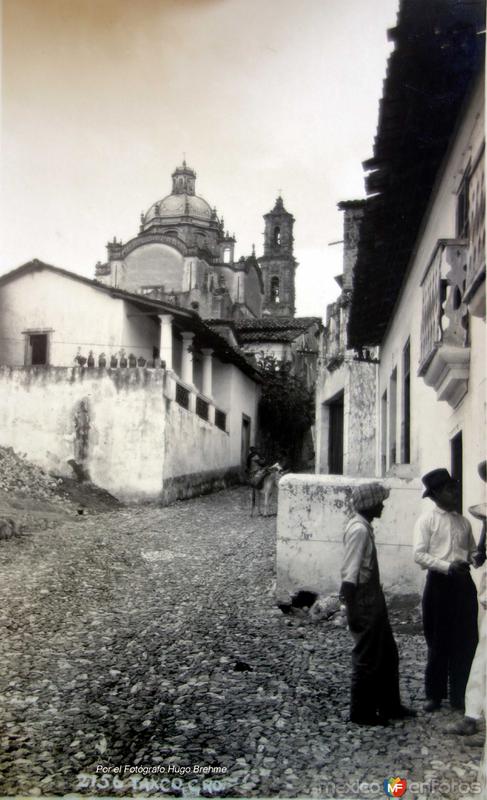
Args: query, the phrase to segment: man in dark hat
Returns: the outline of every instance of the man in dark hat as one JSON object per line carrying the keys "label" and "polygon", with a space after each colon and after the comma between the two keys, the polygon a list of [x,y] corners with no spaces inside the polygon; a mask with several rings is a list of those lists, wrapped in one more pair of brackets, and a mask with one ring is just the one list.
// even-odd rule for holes
{"label": "man in dark hat", "polygon": [[384,596],[381,587],[372,520],[381,516],[384,502],[390,491],[377,482],[355,486],[351,497],[354,514],[347,525],[344,535],[344,556],[341,574],[342,578],[340,597],[346,606],[349,628],[353,637],[350,721],[362,725],[385,725],[389,719],[402,719],[409,716],[415,716],[415,712],[401,705],[399,688],[398,653],[390,625]]}
{"label": "man in dark hat", "polygon": [[425,678],[426,711],[432,712],[440,708],[442,700],[449,695],[450,704],[454,709],[464,710],[466,686],[478,639],[477,626],[477,592],[470,575],[470,567],[477,549],[469,521],[458,512],[459,502],[459,485],[443,467],[427,473],[422,479],[425,489],[422,497],[429,497],[436,506],[422,515],[415,526],[413,551],[415,562],[428,571],[422,602],[424,632],[428,650]]}

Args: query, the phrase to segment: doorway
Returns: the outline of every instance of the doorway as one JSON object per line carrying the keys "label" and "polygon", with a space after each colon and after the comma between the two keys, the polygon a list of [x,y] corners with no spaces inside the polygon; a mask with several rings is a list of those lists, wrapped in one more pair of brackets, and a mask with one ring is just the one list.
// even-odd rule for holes
{"label": "doorway", "polygon": [[247,458],[249,450],[250,443],[251,425],[251,419],[246,414],[242,414],[241,443],[241,468],[243,475],[246,470],[246,466]]}
{"label": "doorway", "polygon": [[463,506],[463,442],[462,431],[459,431],[450,441],[451,465],[451,474],[453,478],[459,482],[459,506],[458,511],[462,514]]}
{"label": "doorway", "polygon": [[329,413],[329,446],[328,459],[329,473],[339,475],[343,474],[343,452],[344,430],[344,393],[342,392],[328,403]]}

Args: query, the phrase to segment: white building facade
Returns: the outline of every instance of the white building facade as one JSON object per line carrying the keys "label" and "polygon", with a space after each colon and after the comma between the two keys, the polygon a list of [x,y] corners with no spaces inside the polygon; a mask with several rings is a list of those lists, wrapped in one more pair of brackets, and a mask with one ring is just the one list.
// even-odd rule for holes
{"label": "white building facade", "polygon": [[[377,391],[376,474],[414,477],[440,466],[446,467],[463,483],[463,508],[481,501],[482,484],[477,475],[477,466],[486,454],[486,389],[485,259],[484,82],[482,73],[471,93],[437,177],[406,274],[380,344]],[[354,296],[356,318],[360,314],[361,292]]]}
{"label": "white building facade", "polygon": [[[462,512],[485,500],[485,486],[478,474],[478,464],[486,458],[485,163],[484,98],[485,21],[482,4],[417,3],[401,0],[397,26],[388,33],[396,45],[389,59],[372,158],[365,162],[367,192],[353,264],[351,287],[347,281],[347,260],[341,281],[342,295],[329,310],[317,394],[318,473],[343,473],[343,478],[317,476],[283,486],[286,508],[278,519],[278,595],[284,597],[304,587],[319,592],[336,588],[344,508],[355,480],[381,477],[393,490],[377,529],[382,581],[394,592],[419,591],[425,574],[415,566],[412,551],[414,521],[431,501],[421,499],[421,476],[433,468],[446,467],[462,484]],[[330,441],[337,433],[330,406],[340,399],[341,469],[330,469]],[[362,391],[361,365],[371,369],[369,392]],[[348,454],[367,454],[367,467],[349,459]],[[472,517],[473,534],[478,538],[481,525]],[[354,401],[361,415],[346,414]],[[359,425],[362,413],[370,424]],[[406,497],[407,514],[400,509]]]}
{"label": "white building facade", "polygon": [[194,311],[178,309],[159,301],[104,286],[64,270],[34,261],[0,278],[0,443],[26,454],[30,460],[59,475],[71,475],[73,468],[123,500],[150,500],[168,502],[240,481],[250,443],[255,442],[260,381],[258,371],[222,337],[210,330]]}

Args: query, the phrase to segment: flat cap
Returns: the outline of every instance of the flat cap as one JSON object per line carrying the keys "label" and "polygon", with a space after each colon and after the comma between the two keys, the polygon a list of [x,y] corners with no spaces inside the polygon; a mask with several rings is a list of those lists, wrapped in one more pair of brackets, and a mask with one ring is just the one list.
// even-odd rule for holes
{"label": "flat cap", "polygon": [[353,488],[351,498],[354,510],[359,512],[366,509],[375,507],[385,500],[389,496],[390,490],[379,483],[369,483],[357,486]]}

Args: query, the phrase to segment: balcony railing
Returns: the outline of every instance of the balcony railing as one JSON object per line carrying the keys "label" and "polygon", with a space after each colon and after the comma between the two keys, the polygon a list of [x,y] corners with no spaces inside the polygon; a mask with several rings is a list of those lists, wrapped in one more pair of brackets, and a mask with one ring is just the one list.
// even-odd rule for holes
{"label": "balcony railing", "polygon": [[440,400],[446,400],[453,406],[457,405],[467,390],[470,352],[468,346],[468,310],[463,300],[466,279],[468,243],[464,240],[439,240],[422,283],[423,293],[420,362],[418,374],[423,377],[427,385],[431,386],[435,389]]}
{"label": "balcony railing", "polygon": [[175,398],[177,403],[182,407],[189,410],[189,401],[190,393],[188,389],[183,386],[178,382],[176,384],[176,389]]}
{"label": "balcony railing", "polygon": [[165,370],[164,396],[170,401],[174,401],[189,414],[194,414],[208,425],[217,427],[226,433],[227,415],[224,411],[215,407],[211,399],[205,396],[200,395],[195,387],[190,384],[185,383],[171,370]]}
{"label": "balcony railing", "polygon": [[[484,160],[482,152],[469,178],[469,240],[464,301],[470,304],[480,286],[485,280],[486,261],[485,254],[485,194],[484,171]],[[481,303],[478,315],[483,316]],[[471,313],[477,314],[474,308],[470,306]]]}
{"label": "balcony railing", "polygon": [[196,396],[196,412],[199,417],[207,421],[209,417],[209,403],[199,396]]}
{"label": "balcony railing", "polygon": [[438,348],[443,344],[461,347],[467,346],[467,310],[463,302],[463,293],[465,284],[467,245],[466,241],[439,240],[426,274],[423,280],[423,298],[421,332],[420,375],[424,373]]}

